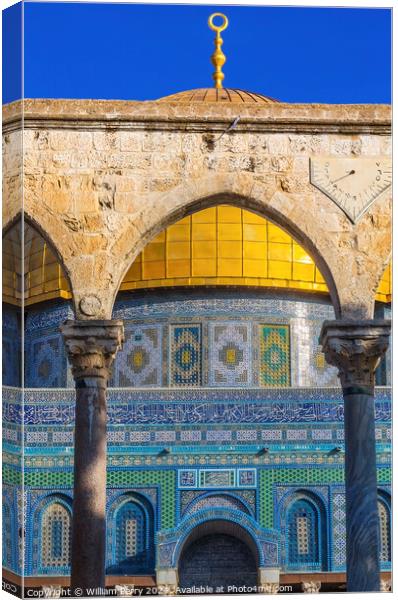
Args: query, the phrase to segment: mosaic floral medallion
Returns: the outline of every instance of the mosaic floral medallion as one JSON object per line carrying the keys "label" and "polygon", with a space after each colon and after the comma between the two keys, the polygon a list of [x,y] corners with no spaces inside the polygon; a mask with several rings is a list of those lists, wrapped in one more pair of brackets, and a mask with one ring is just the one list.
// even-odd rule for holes
{"label": "mosaic floral medallion", "polygon": [[290,386],[290,344],[289,327],[284,325],[260,325],[260,385],[267,387],[286,386]]}

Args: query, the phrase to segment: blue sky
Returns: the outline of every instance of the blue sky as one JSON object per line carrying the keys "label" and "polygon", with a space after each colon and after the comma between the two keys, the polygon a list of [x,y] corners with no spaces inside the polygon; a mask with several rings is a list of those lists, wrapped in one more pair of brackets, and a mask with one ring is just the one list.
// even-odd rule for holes
{"label": "blue sky", "polygon": [[[227,62],[224,68],[226,87],[237,87],[266,94],[288,102],[377,103],[391,102],[391,18],[389,9],[223,6],[92,4],[27,2],[25,6],[25,97],[74,98],[105,98],[143,100],[155,99],[180,90],[212,86],[210,55],[213,50],[213,33],[208,29],[207,18],[211,12],[219,10],[228,16],[231,24],[223,34]],[[18,86],[9,82],[16,66],[5,71],[6,92],[2,102],[10,101],[18,97]],[[4,24],[6,41],[10,38],[11,24]]]}

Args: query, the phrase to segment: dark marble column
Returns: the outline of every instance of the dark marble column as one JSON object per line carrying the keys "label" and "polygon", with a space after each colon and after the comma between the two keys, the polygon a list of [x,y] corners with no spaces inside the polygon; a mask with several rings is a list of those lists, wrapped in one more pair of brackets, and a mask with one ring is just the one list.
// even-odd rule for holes
{"label": "dark marble column", "polygon": [[61,327],[76,387],[75,443],[74,448],[74,492],[72,530],[72,559],[71,582],[72,594],[81,596],[100,595],[91,591],[100,588],[105,588],[105,553],[106,531],[105,513],[106,499],[106,422],[107,418],[106,391],[114,358],[123,341],[123,321],[99,321],[95,320],[79,321],[68,320]]}
{"label": "dark marble column", "polygon": [[375,370],[389,343],[390,322],[382,320],[356,321],[324,321],[320,337],[327,362],[338,368],[344,399],[345,447],[346,526],[347,592],[380,591],[379,538],[379,522],[377,500],[374,391],[375,379]]}

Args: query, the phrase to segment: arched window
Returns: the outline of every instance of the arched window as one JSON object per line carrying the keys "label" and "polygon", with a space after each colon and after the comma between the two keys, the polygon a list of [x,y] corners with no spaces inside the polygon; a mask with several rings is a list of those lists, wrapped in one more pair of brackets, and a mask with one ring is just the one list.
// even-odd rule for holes
{"label": "arched window", "polygon": [[380,530],[380,563],[391,562],[391,535],[390,512],[390,507],[387,499],[379,496],[378,503],[379,518]]}
{"label": "arched window", "polygon": [[154,570],[154,516],[152,506],[148,500],[139,494],[131,493],[117,500],[109,512],[108,528],[108,545],[107,572],[121,574],[151,574]]}
{"label": "arched window", "polygon": [[287,536],[287,560],[289,569],[296,568],[305,568],[309,570],[321,569],[325,570],[325,553],[324,548],[326,540],[325,521],[323,512],[316,502],[311,499],[304,497],[300,497],[293,501],[288,509],[286,526]]}
{"label": "arched window", "polygon": [[45,568],[61,568],[70,566],[71,544],[71,516],[70,512],[66,506],[60,502],[54,501],[45,508],[42,515],[41,528],[41,566]]}

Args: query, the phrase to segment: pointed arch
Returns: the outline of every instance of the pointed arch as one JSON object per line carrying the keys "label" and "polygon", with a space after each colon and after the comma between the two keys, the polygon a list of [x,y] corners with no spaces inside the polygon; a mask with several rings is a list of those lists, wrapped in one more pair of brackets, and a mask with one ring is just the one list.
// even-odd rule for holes
{"label": "pointed arch", "polygon": [[237,177],[225,176],[214,178],[205,177],[189,184],[182,184],[163,196],[160,209],[149,203],[145,208],[145,216],[141,215],[141,221],[146,225],[139,232],[135,225],[127,228],[116,241],[112,249],[113,253],[123,257],[119,265],[115,265],[115,294],[112,300],[113,305],[116,295],[127,272],[132,263],[148,242],[166,228],[179,220],[200,210],[222,204],[227,204],[246,209],[269,220],[294,238],[312,257],[327,284],[336,314],[340,314],[340,300],[331,266],[327,263],[332,259],[330,239],[326,244],[325,236],[319,235],[319,224],[314,214],[313,222],[307,218],[304,228],[299,225],[303,219],[296,218],[296,207],[292,208],[292,201],[277,189],[269,190],[258,185],[248,173]]}

